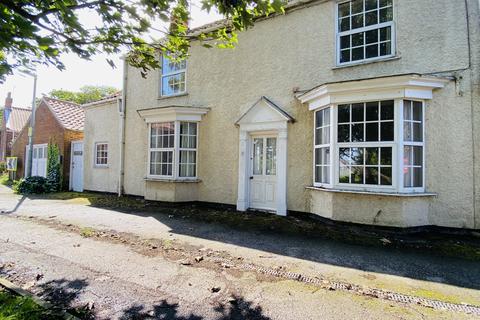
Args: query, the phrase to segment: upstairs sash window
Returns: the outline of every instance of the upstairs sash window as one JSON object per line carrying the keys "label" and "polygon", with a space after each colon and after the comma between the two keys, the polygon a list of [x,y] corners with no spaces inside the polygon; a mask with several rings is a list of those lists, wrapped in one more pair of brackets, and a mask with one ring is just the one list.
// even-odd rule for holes
{"label": "upstairs sash window", "polygon": [[393,56],[395,52],[394,29],[393,0],[351,0],[353,1],[342,2],[337,4],[337,65],[348,64],[364,61],[374,60],[379,58]]}

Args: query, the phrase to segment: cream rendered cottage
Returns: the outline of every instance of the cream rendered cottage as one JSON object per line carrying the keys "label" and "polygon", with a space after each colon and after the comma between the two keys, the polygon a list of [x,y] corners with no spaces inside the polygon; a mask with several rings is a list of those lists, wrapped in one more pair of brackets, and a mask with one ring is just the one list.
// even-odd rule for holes
{"label": "cream rendered cottage", "polygon": [[[154,200],[175,202],[196,201],[234,205],[240,211],[251,209],[266,210],[285,216],[290,211],[311,213],[335,220],[402,227],[428,225],[480,229],[480,104],[479,100],[480,56],[479,0],[357,0],[347,1],[318,0],[290,2],[285,14],[259,19],[253,28],[239,34],[239,45],[233,50],[208,49],[193,41],[188,61],[173,64],[163,57],[162,69],[143,79],[138,70],[128,67],[124,72],[123,109],[117,137],[120,153],[118,160],[121,166],[115,179],[121,192]],[[210,24],[190,32],[195,33],[215,29],[219,24]],[[92,121],[103,121],[101,117],[86,118]]]}

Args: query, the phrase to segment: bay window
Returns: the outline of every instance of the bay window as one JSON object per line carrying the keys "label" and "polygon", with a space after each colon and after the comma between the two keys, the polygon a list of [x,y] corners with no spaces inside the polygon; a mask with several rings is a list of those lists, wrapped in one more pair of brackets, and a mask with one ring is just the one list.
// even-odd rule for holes
{"label": "bay window", "polygon": [[370,191],[402,192],[417,191],[422,191],[424,187],[423,130],[424,115],[423,110],[423,102],[403,99],[369,101],[356,103],[338,104],[333,104],[315,111],[314,162],[314,185],[320,187]]}
{"label": "bay window", "polygon": [[315,187],[366,192],[407,193],[425,193],[425,103],[434,97],[434,90],[442,88],[451,80],[445,78],[414,74],[391,76],[327,83],[298,94],[297,98],[314,112],[313,163],[313,183]]}
{"label": "bay window", "polygon": [[152,123],[149,126],[149,163],[148,176],[154,178],[179,179],[192,178],[196,178],[197,150],[197,136],[198,124],[195,122],[173,121],[168,122]]}

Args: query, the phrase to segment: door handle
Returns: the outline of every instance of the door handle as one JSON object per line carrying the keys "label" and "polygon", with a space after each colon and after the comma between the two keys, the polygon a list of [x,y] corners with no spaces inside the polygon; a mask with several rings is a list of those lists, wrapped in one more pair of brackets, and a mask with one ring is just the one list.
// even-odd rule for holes
{"label": "door handle", "polygon": [[255,177],[251,176],[249,178],[250,180],[254,180],[252,179]]}

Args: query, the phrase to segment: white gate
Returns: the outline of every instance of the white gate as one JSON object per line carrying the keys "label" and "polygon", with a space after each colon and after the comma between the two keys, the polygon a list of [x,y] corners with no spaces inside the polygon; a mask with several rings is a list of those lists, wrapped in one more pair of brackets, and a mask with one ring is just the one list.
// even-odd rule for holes
{"label": "white gate", "polygon": [[73,191],[82,192],[83,190],[83,141],[76,141],[71,143],[71,159],[70,182],[70,187]]}

